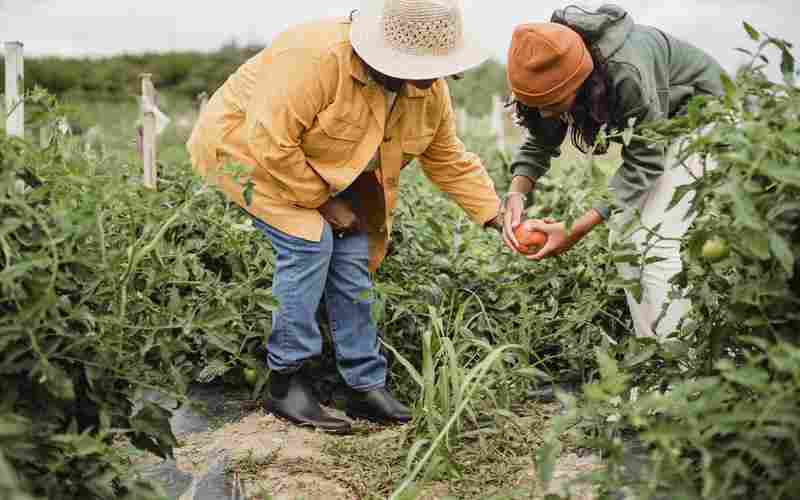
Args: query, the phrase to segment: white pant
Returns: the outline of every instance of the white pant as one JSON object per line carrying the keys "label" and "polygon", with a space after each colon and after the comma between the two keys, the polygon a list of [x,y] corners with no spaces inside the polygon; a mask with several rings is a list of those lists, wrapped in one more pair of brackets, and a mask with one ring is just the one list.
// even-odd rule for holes
{"label": "white pant", "polygon": [[[626,263],[619,264],[618,269],[624,279],[639,280],[642,288],[641,302],[637,301],[633,294],[626,290],[627,299],[637,337],[664,338],[673,332],[690,309],[691,301],[683,298],[669,300],[668,294],[673,286],[668,281],[683,269],[680,252],[681,240],[696,216],[690,210],[694,192],[687,193],[673,209],[667,210],[677,188],[694,182],[694,177],[702,176],[705,170],[713,167],[713,161],[695,154],[682,163],[677,163],[682,145],[688,144],[688,139],[682,139],[673,144],[667,152],[665,172],[636,205],[612,218],[611,241],[632,242],[639,253],[647,258],[658,257],[664,260],[642,266],[636,266]],[[651,239],[649,249],[647,239],[649,233],[641,227],[653,229],[661,223],[658,234],[667,240]],[[640,220],[632,224],[625,235],[621,231],[632,219],[641,216]]]}

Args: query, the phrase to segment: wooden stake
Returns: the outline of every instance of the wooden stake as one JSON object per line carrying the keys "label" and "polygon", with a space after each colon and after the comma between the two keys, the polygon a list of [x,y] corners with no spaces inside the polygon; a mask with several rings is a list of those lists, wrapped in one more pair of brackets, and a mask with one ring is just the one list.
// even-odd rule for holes
{"label": "wooden stake", "polygon": [[48,124],[44,124],[40,126],[39,133],[40,141],[40,145],[42,149],[46,148],[49,145],[50,139],[49,129],[50,125]]}
{"label": "wooden stake", "polygon": [[504,152],[506,148],[504,116],[504,102],[501,96],[495,95],[493,98],[492,123],[492,129],[496,137],[496,145],[498,150]]}
{"label": "wooden stake", "polygon": [[201,111],[202,112],[207,105],[209,100],[208,92],[204,91],[199,94],[197,98],[199,103],[199,111]]}
{"label": "wooden stake", "polygon": [[468,116],[467,111],[463,108],[457,108],[456,111],[457,133],[461,134],[465,134],[468,128]]}
{"label": "wooden stake", "polygon": [[147,73],[140,75],[142,82],[142,114],[141,118],[143,130],[142,143],[142,150],[144,173],[143,178],[143,182],[145,186],[153,190],[157,189],[157,166],[156,161],[157,157],[156,142],[156,116],[154,110],[152,109],[155,104],[155,90],[152,81],[152,74]]}
{"label": "wooden stake", "polygon": [[24,137],[24,99],[21,97],[24,92],[24,69],[23,46],[22,42],[5,42],[5,103],[7,116],[6,123],[6,131],[9,136]]}

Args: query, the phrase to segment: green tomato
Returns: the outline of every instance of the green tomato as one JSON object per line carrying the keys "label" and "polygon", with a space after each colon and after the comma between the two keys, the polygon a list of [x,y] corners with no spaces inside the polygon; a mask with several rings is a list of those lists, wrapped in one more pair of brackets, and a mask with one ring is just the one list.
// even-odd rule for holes
{"label": "green tomato", "polygon": [[726,241],[720,238],[712,238],[705,242],[702,248],[702,257],[711,261],[721,260],[729,255],[730,251]]}
{"label": "green tomato", "polygon": [[258,378],[258,373],[256,369],[250,368],[244,368],[243,372],[246,383],[251,386],[255,386]]}

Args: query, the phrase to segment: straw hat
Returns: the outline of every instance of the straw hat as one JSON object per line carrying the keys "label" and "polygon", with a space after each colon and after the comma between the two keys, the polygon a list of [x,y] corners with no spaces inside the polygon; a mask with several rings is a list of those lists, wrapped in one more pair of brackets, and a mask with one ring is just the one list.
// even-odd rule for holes
{"label": "straw hat", "polygon": [[357,54],[368,64],[382,73],[395,78],[410,80],[434,79],[462,72],[480,64],[488,58],[488,52],[479,47],[475,40],[464,33],[463,12],[459,0],[363,0],[361,9],[354,15],[351,30],[351,42]]}

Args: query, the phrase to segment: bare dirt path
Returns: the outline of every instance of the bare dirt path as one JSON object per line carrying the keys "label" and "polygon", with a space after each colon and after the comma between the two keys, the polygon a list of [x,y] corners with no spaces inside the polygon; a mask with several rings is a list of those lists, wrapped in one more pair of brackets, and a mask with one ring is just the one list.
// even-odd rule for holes
{"label": "bare dirt path", "polygon": [[[297,427],[263,412],[245,393],[210,387],[195,392],[194,396],[206,403],[207,411],[200,413],[190,409],[179,409],[172,422],[179,444],[175,451],[175,460],[162,460],[147,454],[134,454],[134,463],[143,476],[157,481],[162,485],[169,498],[176,500],[364,500],[381,497],[374,494],[364,497],[365,488],[358,483],[360,478],[348,475],[346,467],[341,467],[342,455],[335,457],[330,456],[331,444],[356,443],[362,448],[374,447],[376,452],[387,447],[400,448],[404,437],[403,428],[377,428],[358,423],[356,436],[331,436],[311,430]],[[553,482],[546,493],[562,493],[562,488],[580,474],[593,471],[599,465],[596,457],[565,453],[557,463]],[[509,478],[509,485],[530,491],[532,495],[525,498],[544,498],[545,492],[536,486],[537,480],[533,461],[518,474]],[[427,484],[417,498],[424,500],[454,500],[446,481]],[[574,500],[591,500],[594,496],[588,487],[573,489]],[[382,473],[376,462],[374,474]],[[335,410],[329,410],[341,417],[345,416]],[[371,465],[365,469],[372,474]]]}

